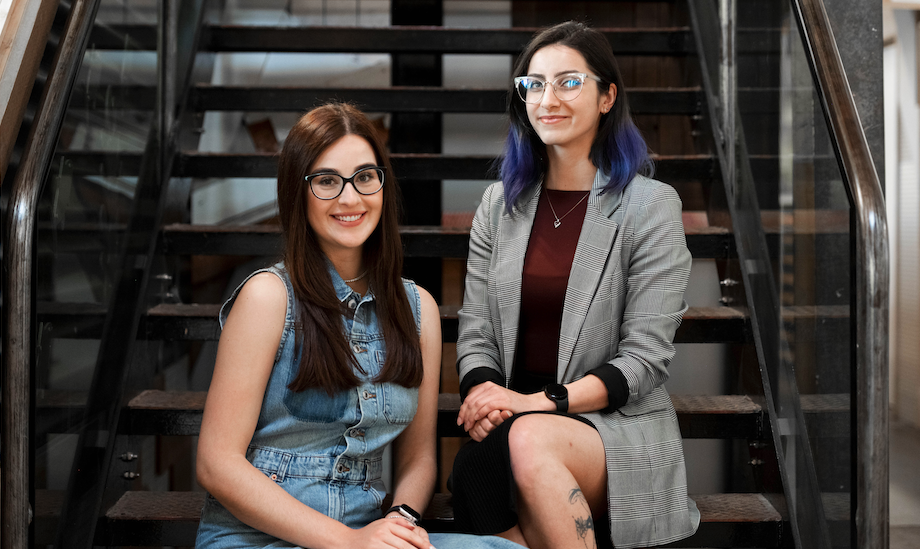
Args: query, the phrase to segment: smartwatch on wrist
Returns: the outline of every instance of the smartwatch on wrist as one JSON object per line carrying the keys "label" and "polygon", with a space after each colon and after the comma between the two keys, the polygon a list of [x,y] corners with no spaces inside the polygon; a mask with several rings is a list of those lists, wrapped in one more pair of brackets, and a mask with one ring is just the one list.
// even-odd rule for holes
{"label": "smartwatch on wrist", "polygon": [[402,504],[400,505],[391,507],[384,515],[385,516],[395,512],[399,514],[403,518],[414,526],[417,525],[421,518],[421,515],[416,511],[407,505]]}
{"label": "smartwatch on wrist", "polygon": [[555,403],[557,411],[563,412],[567,412],[568,408],[568,394],[567,389],[564,385],[557,383],[551,383],[544,386],[543,390],[544,394],[547,398]]}

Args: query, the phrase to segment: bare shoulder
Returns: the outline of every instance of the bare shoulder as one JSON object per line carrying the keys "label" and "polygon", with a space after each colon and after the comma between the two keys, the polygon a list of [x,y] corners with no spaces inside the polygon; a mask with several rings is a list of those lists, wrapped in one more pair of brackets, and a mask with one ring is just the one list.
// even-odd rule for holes
{"label": "bare shoulder", "polygon": [[420,299],[421,338],[423,347],[428,341],[440,343],[441,336],[440,317],[440,312],[436,301],[427,290],[420,286],[417,287]]}
{"label": "bare shoulder", "polygon": [[229,314],[228,322],[235,316],[245,315],[247,318],[258,319],[263,322],[270,319],[279,319],[283,322],[287,307],[287,290],[283,281],[275,274],[268,272],[264,272],[255,275],[246,282],[240,291]]}
{"label": "bare shoulder", "polygon": [[417,285],[416,287],[418,291],[420,299],[421,311],[423,322],[427,315],[433,315],[439,318],[438,304],[430,293],[424,288]]}

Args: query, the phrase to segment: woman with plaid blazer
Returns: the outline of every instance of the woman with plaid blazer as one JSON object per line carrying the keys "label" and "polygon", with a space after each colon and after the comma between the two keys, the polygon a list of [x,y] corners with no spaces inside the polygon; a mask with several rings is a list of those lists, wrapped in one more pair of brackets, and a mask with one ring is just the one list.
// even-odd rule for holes
{"label": "woman with plaid blazer", "polygon": [[458,368],[464,400],[458,419],[474,440],[458,452],[451,479],[457,525],[468,532],[498,534],[532,548],[597,547],[645,547],[672,542],[694,534],[700,519],[695,505],[687,496],[683,450],[675,411],[663,386],[675,351],[671,341],[687,307],[683,297],[691,262],[681,219],[681,202],[673,188],[640,174],[652,171],[646,146],[630,117],[619,71],[605,36],[579,23],[567,22],[537,34],[518,60],[509,106],[511,125],[502,164],[502,181],[487,188],[473,222],[458,345]]}

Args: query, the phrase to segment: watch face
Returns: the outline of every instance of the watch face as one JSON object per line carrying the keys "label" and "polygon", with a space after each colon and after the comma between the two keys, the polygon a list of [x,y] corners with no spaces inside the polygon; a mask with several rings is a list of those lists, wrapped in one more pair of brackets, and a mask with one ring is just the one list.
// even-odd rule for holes
{"label": "watch face", "polygon": [[544,390],[545,394],[552,400],[561,400],[567,398],[567,390],[565,386],[557,383],[553,383],[546,386]]}

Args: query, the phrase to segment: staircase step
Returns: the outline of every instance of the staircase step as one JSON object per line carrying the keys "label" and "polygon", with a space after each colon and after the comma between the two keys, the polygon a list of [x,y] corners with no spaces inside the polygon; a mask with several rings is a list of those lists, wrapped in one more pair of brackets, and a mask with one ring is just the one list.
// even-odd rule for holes
{"label": "staircase step", "polygon": [[[199,50],[206,52],[279,52],[341,53],[400,53],[518,54],[540,28],[516,28],[478,29],[429,26],[353,27],[349,26],[237,25],[204,25]],[[607,37],[617,55],[662,55],[685,56],[696,51],[690,27],[666,27],[662,28],[597,28]],[[94,28],[89,42],[95,50],[156,50],[156,26],[136,24],[132,25],[110,25]]]}
{"label": "staircase step", "polygon": [[[762,404],[744,395],[685,395],[675,394],[670,397],[677,413],[682,436],[689,439],[707,438],[760,440],[770,438],[768,418]],[[194,436],[198,434],[207,393],[194,391],[172,391],[146,390],[132,399],[125,410],[119,431],[126,434],[144,435]],[[801,395],[802,406],[809,434],[818,437],[848,437],[850,417],[849,395],[844,394]],[[86,395],[79,392],[44,390],[37,395],[38,410],[37,419],[42,433],[69,433],[69,427],[78,423]],[[460,404],[459,394],[441,393],[438,402],[438,434],[443,437],[461,437],[466,435],[455,423]]]}
{"label": "staircase step", "polygon": [[[139,330],[139,337],[150,340],[217,341],[220,334],[218,322],[219,304],[161,304],[151,308],[143,318]],[[750,339],[746,309],[726,307],[690,307],[684,316],[683,321],[676,334],[675,341],[679,343],[741,343]],[[103,323],[107,311],[105,307],[94,303],[65,303],[39,302],[37,307],[40,321],[44,323],[44,329],[53,337],[90,339],[100,337]],[[458,326],[458,306],[440,306],[442,341],[450,343],[456,342]]]}
{"label": "staircase step", "polygon": [[[168,255],[239,255],[280,257],[282,243],[280,229],[277,225],[206,225],[172,224],[164,227],[161,234],[159,252]],[[470,228],[437,226],[401,226],[400,232],[406,257],[421,257],[467,259]],[[53,229],[45,225],[39,225],[41,251],[56,253],[91,253],[105,250],[120,238],[121,227],[111,225],[101,227],[97,224],[89,223],[80,224],[69,223],[64,230],[55,230],[53,237],[49,234]],[[685,230],[688,248],[695,258],[729,258],[735,255],[734,239],[727,228],[687,224]]]}
{"label": "staircase step", "polygon": [[[280,255],[281,249],[280,227],[274,226],[203,226],[172,224],[163,228],[161,253],[172,255]],[[425,257],[466,259],[468,255],[469,229],[435,226],[403,226],[400,231],[406,257]],[[687,244],[694,258],[728,258],[734,251],[734,242],[728,229],[721,227],[695,227],[686,229]]]}
{"label": "staircase step", "polygon": [[[343,101],[351,103],[369,112],[506,113],[507,93],[506,89],[455,89],[436,87],[336,88],[272,87],[266,86],[218,86],[199,84],[190,90],[188,108],[193,111],[300,112],[310,106],[332,101]],[[684,115],[699,115],[702,105],[701,89],[693,88],[628,88],[630,110],[633,114]],[[75,96],[69,108],[88,108],[114,110],[149,110],[155,107],[157,88],[149,86],[98,86],[89,88],[83,93]]]}
{"label": "staircase step", "polygon": [[[205,492],[147,492],[135,491],[124,493],[99,522],[96,533],[95,545],[115,546],[190,546],[194,544],[201,510],[206,496]],[[696,535],[671,545],[678,547],[707,547],[716,548],[757,547],[768,548],[781,547],[783,542],[783,518],[763,495],[751,493],[691,495],[701,512],[701,523]],[[44,545],[54,543],[53,536],[56,528],[62,493],[39,491],[36,495],[36,543]],[[449,494],[436,494],[423,515],[423,524],[431,531],[448,532],[453,530],[453,512]]]}
{"label": "staircase step", "polygon": [[[672,395],[672,400],[678,415],[682,433],[685,438],[734,438],[761,439],[764,432],[764,413],[762,407],[745,395],[720,395],[714,396]],[[198,434],[207,393],[199,392],[147,390],[141,393],[129,402],[120,431],[137,435],[166,435],[185,436]],[[441,393],[438,400],[438,436],[465,437],[464,431],[455,424],[460,405],[459,394]]]}
{"label": "staircase step", "polygon": [[[231,178],[238,177],[275,179],[277,172],[277,155],[273,153],[210,153],[195,151],[184,151],[179,153],[173,165],[173,177],[212,178]],[[400,180],[463,180],[492,181],[497,180],[492,170],[496,157],[489,155],[400,154],[391,154],[394,170]],[[142,154],[138,152],[108,151],[69,151],[56,157],[55,162],[65,163],[73,173],[82,175],[135,176],[139,175]],[[690,181],[710,181],[717,173],[716,163],[711,155],[652,155],[656,168],[655,177],[679,188],[680,183]]]}

